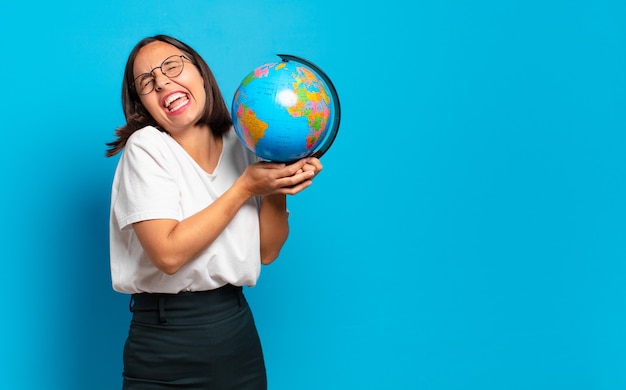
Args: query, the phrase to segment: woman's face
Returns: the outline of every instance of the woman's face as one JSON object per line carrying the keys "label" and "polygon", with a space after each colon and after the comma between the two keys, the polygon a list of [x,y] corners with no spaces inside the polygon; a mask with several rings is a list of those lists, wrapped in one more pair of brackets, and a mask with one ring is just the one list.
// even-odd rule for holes
{"label": "woman's face", "polygon": [[204,113],[206,100],[206,94],[204,88],[204,82],[199,71],[186,57],[182,59],[182,72],[176,76],[166,76],[163,72],[170,74],[169,63],[163,62],[169,58],[179,61],[184,53],[174,46],[164,42],[158,41],[149,44],[140,49],[134,62],[133,70],[136,88],[140,90],[140,85],[149,85],[153,82],[154,90],[144,95],[140,95],[140,99],[143,105],[160,126],[173,136],[183,131],[193,128]]}

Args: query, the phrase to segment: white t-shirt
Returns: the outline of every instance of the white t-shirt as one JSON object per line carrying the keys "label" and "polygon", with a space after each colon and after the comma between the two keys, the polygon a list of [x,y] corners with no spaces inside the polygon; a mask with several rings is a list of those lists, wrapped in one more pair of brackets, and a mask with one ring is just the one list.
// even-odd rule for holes
{"label": "white t-shirt", "polygon": [[153,219],[172,219],[181,221],[205,208],[226,191],[242,173],[248,165],[256,161],[256,157],[242,146],[232,129],[224,135],[222,153],[213,175],[205,172],[171,136],[153,127],[149,126],[135,132],[128,140],[118,163],[112,185],[110,231],[110,261],[113,290],[125,293],[155,292],[162,293],[177,293],[183,291],[200,291],[218,288],[228,283],[240,286],[254,286],[260,274],[260,250],[258,213],[259,198],[252,198],[239,210],[235,217],[213,243],[173,275],[168,275],[159,270],[146,255],[132,227],[132,223]]}

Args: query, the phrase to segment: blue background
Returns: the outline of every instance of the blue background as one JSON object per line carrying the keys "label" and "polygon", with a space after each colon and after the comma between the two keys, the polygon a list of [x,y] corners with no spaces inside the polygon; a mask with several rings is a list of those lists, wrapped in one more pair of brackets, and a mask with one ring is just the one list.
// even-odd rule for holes
{"label": "blue background", "polygon": [[105,144],[123,121],[120,99],[121,78],[127,54],[139,39],[159,32],[174,35],[196,48],[212,67],[228,102],[245,74],[283,52],[311,60],[331,77],[342,99],[342,124],[334,145],[323,159],[325,169],[312,188],[290,200],[292,234],[278,262],[264,269],[258,286],[248,290],[266,353],[270,390],[285,389],[622,389],[626,388],[626,153],[626,3],[619,1],[371,1],[343,4],[337,0],[299,1],[110,1],[103,2],[65,1],[50,3],[8,2],[0,15],[3,59],[2,166],[2,235],[0,382],[5,389],[117,389],[121,383],[121,351],[128,327],[128,298],[111,290],[108,263],[108,214],[110,186],[117,159],[104,159]]}

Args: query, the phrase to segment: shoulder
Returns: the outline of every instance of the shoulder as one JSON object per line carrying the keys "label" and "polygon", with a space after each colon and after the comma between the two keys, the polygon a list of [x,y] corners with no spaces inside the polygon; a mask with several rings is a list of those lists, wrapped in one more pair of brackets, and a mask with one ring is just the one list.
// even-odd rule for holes
{"label": "shoulder", "polygon": [[152,126],[146,126],[134,132],[129,138],[126,144],[126,148],[129,148],[154,144],[165,142],[165,138],[169,137],[168,134]]}
{"label": "shoulder", "polygon": [[125,146],[124,154],[133,156],[148,155],[158,159],[167,159],[172,157],[175,153],[176,147],[172,144],[176,144],[169,134],[152,126],[147,126],[134,132],[129,138]]}
{"label": "shoulder", "polygon": [[172,144],[173,140],[168,134],[152,126],[147,126],[134,132],[129,138],[122,154],[121,161],[131,166],[144,167],[151,164],[168,165],[175,160],[175,148]]}

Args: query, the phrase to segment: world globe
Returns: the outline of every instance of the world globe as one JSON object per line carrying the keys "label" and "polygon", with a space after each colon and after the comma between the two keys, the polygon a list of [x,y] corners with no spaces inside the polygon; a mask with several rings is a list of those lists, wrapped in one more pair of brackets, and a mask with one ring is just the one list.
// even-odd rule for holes
{"label": "world globe", "polygon": [[239,139],[246,148],[261,158],[269,161],[290,163],[304,157],[312,156],[319,158],[330,148],[338,132],[340,120],[340,105],[338,95],[332,82],[322,70],[307,60],[286,54],[279,54],[281,61],[270,62],[257,67],[244,78],[235,92],[231,109],[234,129]]}

